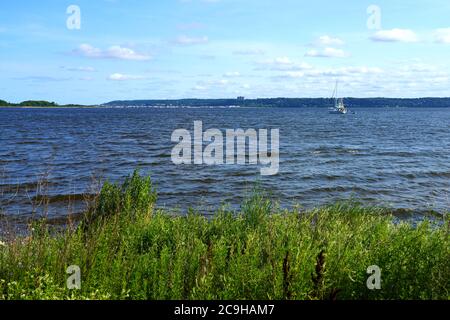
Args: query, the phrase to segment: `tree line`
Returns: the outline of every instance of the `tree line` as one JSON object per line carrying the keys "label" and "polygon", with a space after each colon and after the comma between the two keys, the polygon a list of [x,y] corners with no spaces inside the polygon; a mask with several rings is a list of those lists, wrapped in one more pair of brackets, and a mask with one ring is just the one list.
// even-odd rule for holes
{"label": "tree line", "polygon": [[58,103],[52,102],[41,100],[30,100],[21,102],[16,104],[14,103],[10,103],[4,100],[0,100],[0,106],[21,106],[40,107],[56,107],[60,105],[56,104]]}
{"label": "tree line", "polygon": [[[105,106],[176,106],[201,107],[212,106],[210,107],[227,106],[254,107],[283,107],[287,108],[304,107],[328,107],[334,105],[334,99],[328,98],[260,98],[256,99],[190,99],[168,100],[130,100],[112,101],[102,105]],[[359,98],[345,98],[345,103],[349,108],[356,107],[450,107],[450,98]]]}

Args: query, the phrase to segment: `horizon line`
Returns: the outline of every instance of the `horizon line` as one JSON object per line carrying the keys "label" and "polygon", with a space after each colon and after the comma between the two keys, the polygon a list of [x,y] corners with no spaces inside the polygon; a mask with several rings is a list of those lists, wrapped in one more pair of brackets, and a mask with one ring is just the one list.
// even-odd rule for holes
{"label": "horizon line", "polygon": [[[92,106],[99,106],[114,102],[127,101],[170,101],[193,100],[227,100],[246,101],[259,100],[282,99],[291,99],[289,100],[298,99],[335,99],[332,97],[284,97],[281,96],[277,97],[270,97],[244,98],[243,100],[239,100],[239,97],[229,98],[200,98],[196,97],[182,98],[150,98],[128,99],[117,99],[99,103],[79,103],[73,102],[65,103],[61,103],[54,101],[43,99],[32,99],[20,100],[17,102],[12,102],[5,100],[1,99],[9,104],[14,105],[20,104],[24,102],[31,101],[45,101],[50,103],[54,103],[58,105],[69,105]],[[385,97],[381,96],[365,97],[361,97],[349,96],[347,97],[341,97],[344,99],[362,99],[366,100],[375,99],[387,99],[394,100],[392,99],[409,100],[432,99],[450,99],[450,96],[433,96],[411,97]]]}

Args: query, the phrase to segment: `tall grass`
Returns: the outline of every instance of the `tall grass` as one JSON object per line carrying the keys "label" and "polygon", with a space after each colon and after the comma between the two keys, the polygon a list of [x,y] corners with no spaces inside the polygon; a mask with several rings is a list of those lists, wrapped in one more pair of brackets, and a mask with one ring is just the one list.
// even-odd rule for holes
{"label": "tall grass", "polygon": [[[247,199],[238,213],[220,208],[210,220],[191,211],[187,216],[173,216],[155,208],[156,193],[149,178],[142,178],[136,173],[120,185],[106,183],[94,204],[88,211],[78,226],[55,232],[44,221],[32,222],[28,236],[18,236],[0,245],[0,299],[449,299],[450,282],[449,222],[447,215],[441,223],[424,222],[414,226],[406,222],[398,223],[384,210],[343,203],[306,212],[275,210],[271,202],[260,193]],[[66,267],[77,264],[81,269],[81,290],[66,289]],[[367,266],[378,265],[381,270],[381,290],[369,290],[366,285]]]}

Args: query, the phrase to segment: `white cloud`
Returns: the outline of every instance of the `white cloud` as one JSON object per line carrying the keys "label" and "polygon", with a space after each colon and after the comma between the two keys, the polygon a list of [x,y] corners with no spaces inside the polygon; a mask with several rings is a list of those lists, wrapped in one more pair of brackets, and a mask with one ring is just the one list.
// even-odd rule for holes
{"label": "white cloud", "polygon": [[65,67],[63,66],[62,68],[68,71],[81,72],[95,72],[96,70],[95,68],[91,67],[82,67],[84,66],[78,67]]}
{"label": "white cloud", "polygon": [[305,55],[305,56],[310,57],[333,58],[344,58],[349,56],[349,54],[344,51],[345,50],[328,47],[323,50],[319,50],[313,49],[308,51]]}
{"label": "white cloud", "polygon": [[78,49],[74,50],[75,54],[76,53],[84,56],[94,58],[92,57],[99,58],[103,56],[103,54],[102,50],[99,49],[92,46],[88,44],[81,44]]}
{"label": "white cloud", "polygon": [[67,77],[62,77],[44,76],[27,76],[23,77],[17,77],[12,79],[19,80],[35,81],[40,82],[53,82],[66,81],[73,80],[73,78]]}
{"label": "white cloud", "polygon": [[221,87],[226,86],[231,84],[233,83],[229,81],[231,80],[225,79],[216,79],[212,80],[204,81],[200,81],[196,84],[200,87],[202,87],[206,88],[214,86],[215,87]]}
{"label": "white cloud", "polygon": [[273,60],[275,64],[284,65],[290,65],[294,63],[287,57],[278,57]]}
{"label": "white cloud", "polygon": [[304,62],[296,64],[295,63],[292,69],[297,70],[306,70],[314,68],[309,64]]}
{"label": "white cloud", "polygon": [[235,77],[239,77],[242,75],[239,72],[235,71],[233,72],[226,72],[224,75],[224,77],[231,78]]}
{"label": "white cloud", "polygon": [[199,91],[203,91],[211,89],[223,88],[227,88],[230,85],[234,84],[234,83],[227,79],[212,79],[214,80],[203,81],[205,80],[199,81],[197,82],[196,86],[193,87],[192,90]]}
{"label": "white cloud", "polygon": [[149,60],[150,56],[137,53],[133,50],[128,48],[124,48],[119,46],[112,46],[114,47],[110,47],[107,51],[107,55],[113,58],[128,60]]}
{"label": "white cloud", "polygon": [[210,82],[212,83],[210,84],[217,85],[227,85],[231,82],[230,81],[225,79],[221,79],[219,80]]}
{"label": "white cloud", "polygon": [[418,38],[414,31],[407,29],[403,29],[393,28],[395,29],[377,31],[375,34],[370,37],[371,40],[381,42],[407,42],[409,43],[418,41]]}
{"label": "white cloud", "polygon": [[285,71],[294,71],[299,70],[310,69],[313,67],[308,64],[304,62],[299,63],[294,61],[289,58],[284,56],[285,57],[278,57],[273,59],[269,59],[256,62],[261,65],[266,66],[270,69],[272,70]]}
{"label": "white cloud", "polygon": [[117,81],[135,80],[140,80],[145,78],[141,76],[123,74],[119,73],[113,73],[115,74],[111,74],[108,78],[108,80]]}
{"label": "white cloud", "polygon": [[422,63],[414,63],[414,64],[401,67],[401,71],[404,72],[434,72],[439,69],[435,66]]}
{"label": "white cloud", "polygon": [[300,78],[304,76],[305,74],[304,72],[300,71],[290,71],[285,73],[286,76],[292,78]]}
{"label": "white cloud", "polygon": [[334,68],[316,69],[301,71],[290,71],[285,73],[284,77],[292,78],[313,77],[323,77],[323,76],[327,77],[331,76],[336,77],[351,76],[355,76],[373,74],[379,74],[383,72],[383,70],[377,67],[367,67],[363,66],[361,67],[348,67]]}
{"label": "white cloud", "polygon": [[261,49],[240,49],[242,50],[237,50],[233,52],[233,54],[238,55],[264,55],[265,53],[265,51]]}
{"label": "white cloud", "polygon": [[203,91],[207,90],[207,87],[205,86],[199,85],[197,85],[192,89],[198,91]]}
{"label": "white cloud", "polygon": [[105,50],[100,49],[92,46],[88,44],[82,44],[78,49],[74,50],[74,53],[90,58],[120,59],[125,60],[131,60],[142,61],[151,59],[151,56],[142,54],[136,52],[132,49],[119,46],[112,46]]}
{"label": "white cloud", "polygon": [[338,38],[334,38],[330,36],[326,35],[322,36],[320,36],[315,42],[316,45],[321,46],[326,46],[324,47],[333,46],[340,46],[345,44],[346,43],[342,40]]}
{"label": "white cloud", "polygon": [[293,62],[290,58],[286,57],[279,57],[275,58],[262,60],[257,61],[258,64],[263,65],[268,65],[276,66],[274,65],[281,66],[288,66],[293,64]]}
{"label": "white cloud", "polygon": [[372,74],[378,74],[383,73],[383,69],[376,67],[368,67],[362,66],[364,67],[346,67],[336,68],[318,69],[312,70],[308,72],[308,75],[315,76],[352,76]]}
{"label": "white cloud", "polygon": [[426,82],[434,84],[448,84],[450,80],[450,77],[446,76],[448,77],[440,77],[434,78],[436,77],[426,78],[422,80],[425,82]]}
{"label": "white cloud", "polygon": [[175,44],[182,45],[195,45],[208,43],[209,41],[208,37],[205,36],[201,37],[189,37],[184,35],[180,35],[174,42]]}
{"label": "white cloud", "polygon": [[439,43],[450,44],[450,28],[443,28],[435,30],[435,42]]}

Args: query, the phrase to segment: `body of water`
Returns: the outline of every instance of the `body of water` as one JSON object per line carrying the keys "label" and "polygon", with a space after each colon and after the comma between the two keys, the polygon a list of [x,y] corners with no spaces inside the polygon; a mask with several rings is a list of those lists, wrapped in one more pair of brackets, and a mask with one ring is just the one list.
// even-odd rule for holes
{"label": "body of water", "polygon": [[[450,207],[450,108],[354,108],[354,114],[342,115],[329,115],[326,108],[134,108],[98,108],[94,109],[0,109],[0,211],[9,216],[24,217],[47,210],[52,217],[64,217],[68,212],[82,210],[84,195],[95,191],[103,180],[120,181],[139,167],[142,173],[151,175],[159,194],[158,205],[179,209],[182,213],[191,206],[206,214],[223,203],[238,205],[257,183],[285,208],[297,204],[309,208],[343,199],[353,198],[368,205],[380,205],[397,209],[410,209],[418,213],[428,210],[446,212]],[[171,133],[180,127],[193,131],[194,120],[203,120],[203,128],[233,129],[237,128],[280,129],[280,170],[276,176],[260,176],[260,166],[240,165],[207,166],[203,165],[174,165],[171,160],[171,151],[175,143],[171,142]],[[39,194],[48,196],[48,206],[41,203]]]}

